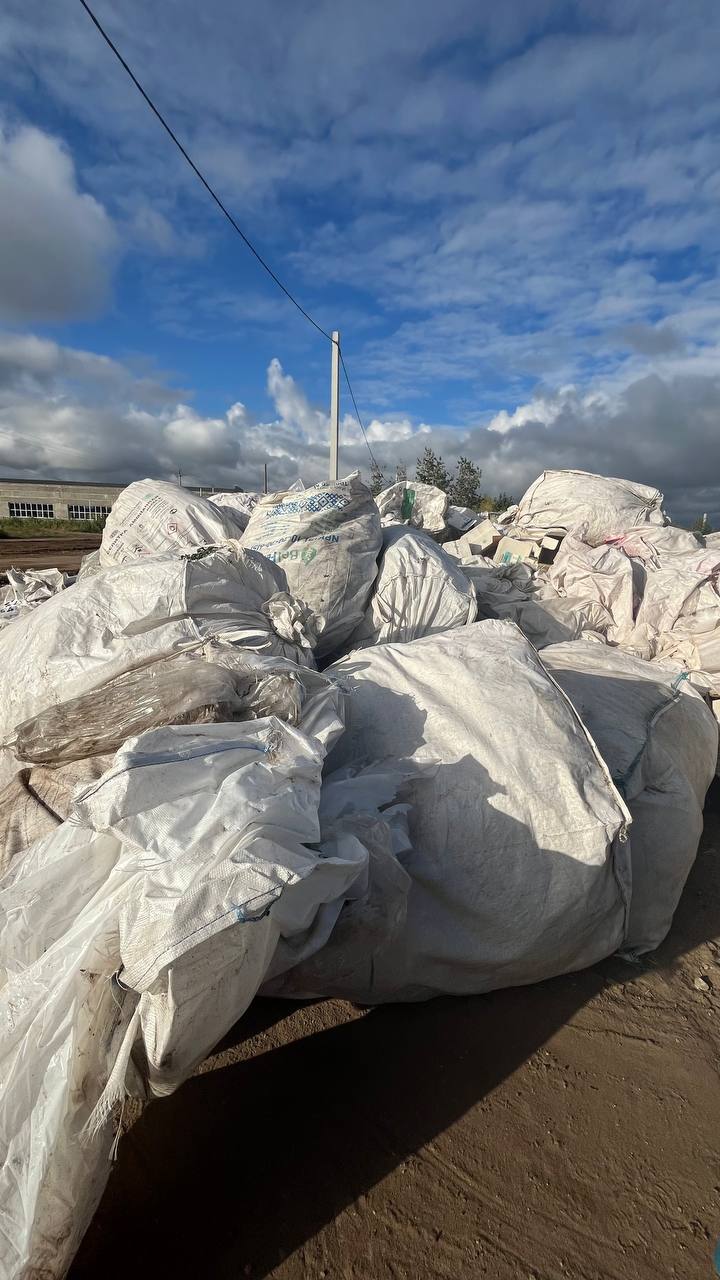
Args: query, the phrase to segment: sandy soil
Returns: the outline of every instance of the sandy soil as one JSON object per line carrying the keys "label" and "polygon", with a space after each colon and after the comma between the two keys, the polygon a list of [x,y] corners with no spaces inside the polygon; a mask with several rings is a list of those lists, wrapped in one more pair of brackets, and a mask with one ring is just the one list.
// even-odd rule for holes
{"label": "sandy soil", "polygon": [[214,1056],[170,1099],[148,1106],[124,1138],[106,1194],[71,1273],[72,1280],[148,1277],[299,1280],[461,1280],[485,1277],[495,1280],[708,1280],[720,1224],[720,1029],[720,816],[708,811],[704,842],[668,941],[642,966],[613,960],[575,976],[486,996],[364,1011],[338,1001],[298,1006],[259,1000]]}
{"label": "sandy soil", "polygon": [[58,568],[68,572],[77,572],[82,557],[100,546],[101,535],[80,533],[65,536],[28,538],[0,538],[0,572],[10,567],[23,569]]}

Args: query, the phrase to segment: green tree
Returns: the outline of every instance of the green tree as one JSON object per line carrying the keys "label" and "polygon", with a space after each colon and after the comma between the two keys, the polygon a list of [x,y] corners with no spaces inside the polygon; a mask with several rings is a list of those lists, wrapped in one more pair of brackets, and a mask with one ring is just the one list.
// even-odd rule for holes
{"label": "green tree", "polygon": [[407,466],[403,463],[396,464],[396,470],[395,483],[405,483],[407,480]]}
{"label": "green tree", "polygon": [[502,491],[493,498],[493,509],[499,511],[503,511],[514,504],[514,498],[509,494],[503,491]]}
{"label": "green tree", "polygon": [[449,490],[449,495],[451,502],[459,506],[470,508],[474,510],[478,510],[482,497],[480,486],[482,470],[467,458],[460,456],[455,474],[452,479]]}
{"label": "green tree", "polygon": [[692,532],[701,535],[701,536],[712,532],[712,528],[706,514],[698,517],[692,526]]}
{"label": "green tree", "polygon": [[451,484],[451,477],[440,455],[436,454],[431,448],[426,446],[422,456],[417,461],[415,478],[419,482],[435,486],[447,493]]}
{"label": "green tree", "polygon": [[373,459],[370,472],[370,489],[373,497],[380,493],[383,489],[387,487],[383,469],[381,465]]}

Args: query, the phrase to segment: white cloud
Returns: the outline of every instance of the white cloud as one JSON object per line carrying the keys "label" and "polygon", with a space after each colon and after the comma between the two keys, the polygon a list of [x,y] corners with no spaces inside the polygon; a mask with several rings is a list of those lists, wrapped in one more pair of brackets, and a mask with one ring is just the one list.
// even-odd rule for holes
{"label": "white cloud", "polygon": [[[274,405],[274,417],[261,421],[239,401],[217,416],[201,415],[161,376],[138,375],[120,363],[29,337],[0,341],[0,465],[5,472],[124,482],[147,475],[174,478],[180,469],[186,482],[258,488],[267,462],[272,487],[283,488],[299,476],[309,483],[327,476],[329,427],[327,413],[312,404],[298,383],[274,359],[268,367],[268,390]],[[426,443],[440,453],[451,468],[463,453],[482,467],[486,491],[506,490],[518,496],[543,469],[572,467],[648,482],[664,490],[674,517],[687,520],[706,510],[716,523],[720,518],[720,361],[710,370],[681,365],[666,378],[646,374],[622,383],[549,389],[471,428],[416,422],[408,415],[374,419],[367,428],[371,444],[390,482],[397,462],[405,463],[410,474]],[[341,426],[341,466],[344,472],[359,468],[368,476],[368,453],[354,415],[345,412]]]}
{"label": "white cloud", "polygon": [[79,191],[72,159],[60,142],[36,128],[24,127],[17,130],[0,132],[0,318],[12,323],[43,320],[63,320],[93,312],[106,301],[116,237],[112,223],[102,205],[89,194]]}

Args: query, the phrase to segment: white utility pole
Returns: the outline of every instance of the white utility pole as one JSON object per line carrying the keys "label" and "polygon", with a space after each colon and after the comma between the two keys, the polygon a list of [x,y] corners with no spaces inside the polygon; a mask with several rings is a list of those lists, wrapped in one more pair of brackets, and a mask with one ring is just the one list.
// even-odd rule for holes
{"label": "white utility pole", "polygon": [[333,331],[331,347],[331,390],[330,413],[330,446],[329,477],[331,482],[338,480],[339,414],[340,364],[340,335],[338,331]]}

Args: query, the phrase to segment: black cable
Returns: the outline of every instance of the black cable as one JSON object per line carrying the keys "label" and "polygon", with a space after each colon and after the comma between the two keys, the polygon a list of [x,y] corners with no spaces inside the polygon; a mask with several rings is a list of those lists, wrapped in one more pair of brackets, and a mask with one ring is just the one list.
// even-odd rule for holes
{"label": "black cable", "polygon": [[107,44],[125,70],[144,99],[216,204],[260,264],[286,296],[300,312],[328,341],[332,341],[331,335],[322,328],[302,306],[277,276],[244,233],[228,210],[203,175],[143,87],[85,0],[79,1]]}
{"label": "black cable", "polygon": [[[195,174],[231,225],[266,272],[298,310],[315,328],[324,337],[330,342],[334,341],[329,333],[322,328],[302,306],[277,276],[253,245],[203,175],[143,87],[91,9],[86,0],[80,0],[81,4],[104,40],[116,57],[150,108]],[[339,357],[356,416],[372,463],[379,470],[378,464],[373,453],[360,415],[343,356],[338,344]]]}
{"label": "black cable", "polygon": [[379,472],[381,469],[373,453],[360,415],[343,356],[341,349],[339,347],[339,355],[345,379],[359,425],[372,463]]}

